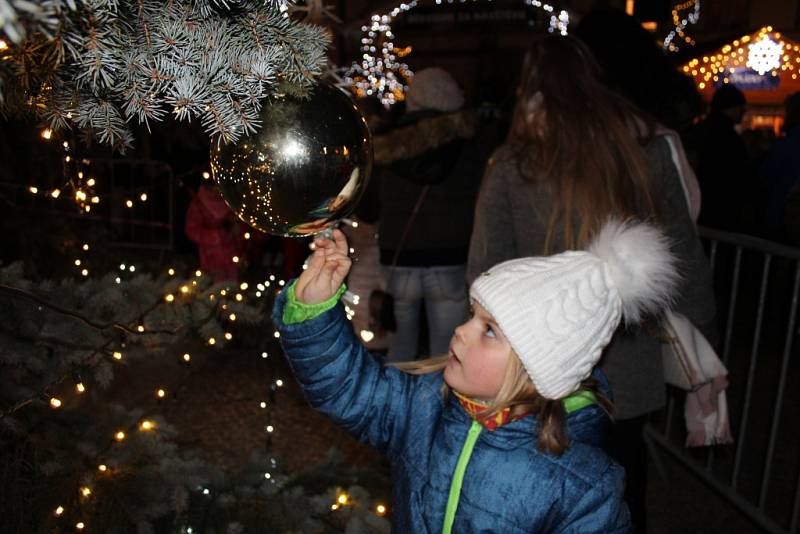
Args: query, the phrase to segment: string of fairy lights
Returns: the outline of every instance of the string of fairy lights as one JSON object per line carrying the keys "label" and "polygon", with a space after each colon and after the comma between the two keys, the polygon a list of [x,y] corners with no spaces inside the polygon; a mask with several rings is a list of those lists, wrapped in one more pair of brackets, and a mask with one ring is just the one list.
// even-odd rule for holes
{"label": "string of fairy lights", "polygon": [[[418,0],[402,3],[385,14],[375,13],[370,18],[370,22],[361,27],[361,60],[352,63],[350,70],[344,75],[344,80],[358,98],[375,96],[387,108],[404,100],[407,87],[406,80],[413,78],[413,72],[403,60],[413,51],[411,46],[400,47],[395,45],[392,23],[398,16],[409,11],[418,5]],[[569,13],[565,10],[558,10],[551,4],[537,0],[524,0],[524,4],[544,11],[549,17],[548,32],[567,35],[569,23]],[[444,0],[436,0],[436,5],[441,5]],[[467,0],[459,0],[461,4]]]}
{"label": "string of fairy lights", "polygon": [[671,52],[678,51],[683,44],[693,46],[696,42],[685,31],[688,25],[693,25],[697,23],[699,19],[701,10],[701,4],[700,0],[688,0],[678,4],[673,7],[671,12],[673,28],[667,35],[663,42],[663,48]]}
{"label": "string of fairy lights", "polygon": [[[94,460],[96,468],[80,477],[77,489],[79,504],[99,497],[96,486],[102,480],[124,470],[124,466],[116,465],[104,457],[113,446],[123,446],[134,434],[156,432],[159,426],[157,416],[149,415],[128,426],[116,429]],[[166,280],[176,279],[164,286],[168,288],[162,297],[130,324],[121,326],[130,334],[145,335],[164,332],[150,328],[147,315],[159,305],[189,305],[194,298],[204,298],[202,287],[206,285],[203,272],[196,269],[191,277],[178,281],[177,268],[169,267],[166,272]],[[236,286],[228,286],[207,294],[208,301],[215,303],[208,316],[218,316],[232,326],[237,320],[235,305],[268,296],[269,290],[277,294],[287,282],[271,273],[267,278],[252,285],[244,281]],[[40,399],[44,400],[50,409],[57,411],[67,408],[72,398],[85,394],[92,386],[83,377],[84,373],[74,372],[56,379],[36,392],[34,397],[22,401],[0,415],[8,415]],[[92,188],[97,182],[92,178],[84,179],[75,166],[69,142],[62,143],[64,151],[65,175],[74,174],[73,178],[67,178],[61,188],[41,192],[32,188],[29,192],[58,198],[63,190],[72,188],[74,201],[87,213],[86,207],[99,203]],[[273,371],[273,378],[266,390],[266,398],[259,402],[259,408],[264,411],[263,428],[266,436],[265,447],[269,453],[276,428],[273,416],[277,392],[284,384],[284,380]],[[91,517],[80,517],[82,508],[66,498],[52,512],[59,521],[70,516],[75,530],[82,531],[89,528]],[[118,364],[126,361],[125,342],[116,346],[107,344],[93,349],[84,364],[98,364],[102,359]],[[78,245],[73,263],[80,276],[88,278],[91,252],[96,249],[89,242]],[[114,281],[120,285],[140,271],[134,261],[121,261]],[[343,489],[338,489],[330,509],[332,513],[354,504],[353,499]],[[349,290],[343,297],[347,318],[352,321],[361,298]],[[224,328],[221,340],[209,335],[205,340],[206,347],[216,347],[233,340],[231,328]],[[275,472],[279,462],[270,456],[268,469],[264,471],[263,478],[273,484],[277,484],[281,477]],[[153,386],[153,399],[159,403],[169,396],[168,388],[163,385]],[[192,361],[192,354],[182,351],[178,355],[179,362],[188,367]],[[374,503],[372,511],[378,515],[384,515],[388,512],[384,503]],[[363,329],[359,335],[368,342],[375,334]],[[358,227],[358,221],[346,219],[341,222],[354,228]],[[198,486],[197,491],[210,496],[212,489]],[[70,379],[75,383],[72,392],[62,384]],[[52,132],[44,131],[41,138],[48,140],[52,139]],[[269,350],[262,350],[259,357],[269,359]],[[237,264],[242,260],[234,255],[230,260]],[[210,173],[202,172],[203,179],[210,179]],[[279,332],[274,329],[272,336],[279,339]],[[192,532],[191,526],[185,526],[184,532]],[[250,239],[250,232],[245,232],[243,238]]]}
{"label": "string of fairy lights", "polygon": [[[79,157],[74,153],[73,143],[64,138],[61,142],[62,152],[63,178],[62,183],[51,188],[41,188],[37,186],[28,186],[27,190],[31,194],[46,198],[59,199],[65,192],[69,194],[81,212],[90,213],[92,209],[101,203],[101,196],[97,193],[98,185],[97,178],[91,171],[92,160]],[[121,199],[122,205],[128,209],[133,209],[136,205],[148,202],[150,195],[147,188],[139,187],[127,192],[128,196]],[[40,133],[40,137],[46,141],[55,141],[56,133],[50,128],[45,128]]]}
{"label": "string of fairy lights", "polygon": [[800,69],[800,46],[785,41],[781,33],[773,31],[772,26],[765,26],[752,35],[745,35],[722,47],[718,53],[695,58],[682,66],[682,71],[694,77],[698,89],[731,83],[732,79],[737,73],[750,69],[762,76],[776,77],[783,73],[790,75],[793,80],[797,80]]}

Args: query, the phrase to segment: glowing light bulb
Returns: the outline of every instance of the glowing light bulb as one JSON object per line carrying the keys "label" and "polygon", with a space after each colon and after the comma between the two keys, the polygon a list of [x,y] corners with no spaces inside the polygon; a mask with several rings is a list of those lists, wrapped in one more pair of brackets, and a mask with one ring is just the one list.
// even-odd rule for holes
{"label": "glowing light bulb", "polygon": [[232,259],[233,262],[235,263],[239,263],[239,257],[237,256],[233,256]]}
{"label": "glowing light bulb", "polygon": [[209,172],[206,171],[202,173],[203,178],[205,179],[209,179],[211,176]]}
{"label": "glowing light bulb", "polygon": [[235,321],[236,319],[236,315],[233,313],[231,313],[228,318],[229,318],[230,321]]}
{"label": "glowing light bulb", "polygon": [[146,193],[142,193],[139,198],[140,198],[141,201],[144,202],[147,200],[148,196]]}
{"label": "glowing light bulb", "polygon": [[344,493],[343,493],[338,496],[337,501],[340,505],[346,505],[348,502],[348,495]]}
{"label": "glowing light bulb", "polygon": [[89,178],[87,181],[87,185],[90,187],[94,186],[96,182],[94,178]]}
{"label": "glowing light bulb", "polygon": [[166,394],[166,393],[164,389],[157,389],[156,394],[157,398],[164,398]]}
{"label": "glowing light bulb", "polygon": [[165,300],[168,302],[173,302],[174,300],[174,295],[170,294],[168,294],[165,296]]}
{"label": "glowing light bulb", "polygon": [[84,251],[88,251],[90,247],[89,246],[88,244],[83,244],[82,248]]}
{"label": "glowing light bulb", "polygon": [[143,431],[149,431],[154,429],[155,427],[155,423],[149,420],[145,420],[140,423],[140,429]]}
{"label": "glowing light bulb", "polygon": [[185,294],[189,292],[189,287],[185,285],[182,285],[180,289],[181,293],[183,293]]}
{"label": "glowing light bulb", "polygon": [[168,273],[170,276],[174,276],[175,272],[176,271],[172,268],[169,268]]}
{"label": "glowing light bulb", "polygon": [[55,409],[56,409],[62,406],[62,401],[56,397],[52,397],[49,402],[51,407]]}
{"label": "glowing light bulb", "polygon": [[195,273],[196,277],[198,277],[202,276],[202,271],[200,270],[196,270]]}
{"label": "glowing light bulb", "polygon": [[137,327],[137,331],[140,332],[140,333],[145,331],[145,329],[143,325],[138,325]]}
{"label": "glowing light bulb", "polygon": [[372,331],[368,330],[361,330],[360,332],[360,336],[364,342],[368,343],[369,342],[374,338],[374,334]]}
{"label": "glowing light bulb", "polygon": [[285,383],[281,380],[283,379],[277,379],[275,382],[277,387],[282,387],[284,384]]}
{"label": "glowing light bulb", "polygon": [[84,268],[81,272],[82,276],[88,276],[89,272],[88,270]]}
{"label": "glowing light bulb", "polygon": [[122,353],[118,351],[114,351],[112,355],[113,358],[117,360],[121,360],[123,356],[123,354]]}
{"label": "glowing light bulb", "polygon": [[245,232],[244,235],[244,239],[249,240],[250,238],[250,234],[249,232]]}
{"label": "glowing light bulb", "polygon": [[[46,140],[50,140],[52,137],[53,133],[52,129],[48,128],[45,128],[41,133],[41,137]],[[5,49],[4,47],[0,47],[0,49]],[[6,44],[2,41],[0,41],[4,44]]]}
{"label": "glowing light bulb", "polygon": [[211,345],[215,345],[216,341],[214,337],[210,337],[208,340],[208,344]]}
{"label": "glowing light bulb", "polygon": [[102,464],[98,465],[98,470],[102,472],[106,472],[108,469],[106,465],[105,464]]}
{"label": "glowing light bulb", "polygon": [[59,189],[54,189],[51,193],[51,197],[54,198],[54,199],[59,197],[61,192]]}
{"label": "glowing light bulb", "polygon": [[191,358],[190,354],[188,353],[184,353],[182,357],[185,362],[190,362]]}
{"label": "glowing light bulb", "polygon": [[77,530],[83,530],[85,527],[85,523],[81,521],[81,522],[76,523],[75,527],[76,527]]}
{"label": "glowing light bulb", "polygon": [[80,490],[81,495],[85,497],[88,497],[92,492],[90,488],[86,486],[82,486]]}
{"label": "glowing light bulb", "polygon": [[76,389],[78,393],[84,393],[86,388],[85,387],[83,383],[80,382],[76,384]]}
{"label": "glowing light bulb", "polygon": [[35,194],[39,193],[38,192],[38,188],[34,186],[30,186],[29,189],[30,193]]}
{"label": "glowing light bulb", "polygon": [[268,433],[272,433],[274,431],[274,427],[271,425],[267,425],[266,428],[266,430]]}
{"label": "glowing light bulb", "polygon": [[260,408],[265,409],[267,407],[267,403],[265,401],[261,401],[263,402],[260,402]]}
{"label": "glowing light bulb", "polygon": [[133,201],[127,199],[125,203],[126,207],[131,208],[133,207]]}
{"label": "glowing light bulb", "polygon": [[380,504],[376,506],[376,512],[377,514],[382,516],[385,515],[386,511],[386,507],[384,505]]}
{"label": "glowing light bulb", "polygon": [[54,512],[56,516],[61,516],[64,512],[64,507],[62,506],[58,506],[55,510]]}
{"label": "glowing light bulb", "polygon": [[124,440],[126,436],[126,434],[122,431],[118,431],[114,436],[116,441],[120,442]]}

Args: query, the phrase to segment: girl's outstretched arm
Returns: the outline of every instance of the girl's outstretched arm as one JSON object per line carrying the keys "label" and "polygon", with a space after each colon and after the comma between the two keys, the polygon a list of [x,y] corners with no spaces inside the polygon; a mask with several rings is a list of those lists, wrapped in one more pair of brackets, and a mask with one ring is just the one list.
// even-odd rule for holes
{"label": "girl's outstretched arm", "polygon": [[296,300],[310,306],[322,305],[340,291],[341,283],[351,263],[347,256],[347,244],[342,233],[334,233],[334,240],[316,240],[316,248],[307,268],[296,283],[290,284],[277,298],[273,312],[273,320],[279,332],[282,346],[297,379],[311,405],[327,415],[357,438],[390,455],[400,451],[408,436],[408,421],[412,420],[414,410],[426,403],[442,403],[438,388],[442,380],[434,385],[435,379],[413,377],[393,368],[384,368],[366,349],[355,335],[340,303],[297,323],[284,314],[288,301]]}

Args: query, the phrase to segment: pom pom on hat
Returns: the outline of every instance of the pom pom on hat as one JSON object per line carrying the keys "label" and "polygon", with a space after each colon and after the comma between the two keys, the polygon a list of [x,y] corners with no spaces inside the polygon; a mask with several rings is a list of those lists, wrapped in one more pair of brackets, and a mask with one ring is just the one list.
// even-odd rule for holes
{"label": "pom pom on hat", "polygon": [[676,271],[676,260],[670,251],[668,239],[653,226],[644,223],[622,222],[612,219],[605,224],[586,251],[569,251],[551,256],[522,258],[508,261],[495,266],[474,281],[470,289],[471,297],[481,304],[494,318],[530,376],[539,394],[548,399],[561,399],[576,391],[597,363],[624,315],[628,323],[635,323],[646,313],[657,313],[668,307],[679,278]]}
{"label": "pom pom on hat", "polygon": [[619,293],[622,304],[622,311],[626,324],[637,324],[645,314],[658,312],[671,304],[673,290],[678,283],[679,277],[676,267],[676,259],[670,251],[669,241],[664,234],[651,225],[611,219],[601,229],[589,247],[589,251],[605,262],[608,273]]}
{"label": "pom pom on hat", "polygon": [[430,110],[445,112],[450,112],[458,110],[463,106],[465,101],[463,92],[458,83],[446,70],[438,67],[433,67],[420,70],[411,78],[406,95],[407,111]]}

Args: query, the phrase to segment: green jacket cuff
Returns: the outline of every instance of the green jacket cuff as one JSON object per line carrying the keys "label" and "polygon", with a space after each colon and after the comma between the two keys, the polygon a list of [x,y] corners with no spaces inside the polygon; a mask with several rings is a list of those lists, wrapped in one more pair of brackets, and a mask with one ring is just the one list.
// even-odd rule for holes
{"label": "green jacket cuff", "polygon": [[295,294],[295,286],[297,281],[295,279],[287,289],[287,302],[284,310],[282,319],[284,324],[288,325],[300,323],[315,318],[336,305],[342,295],[346,290],[346,285],[342,284],[334,295],[325,301],[315,304],[306,304],[298,301]]}

